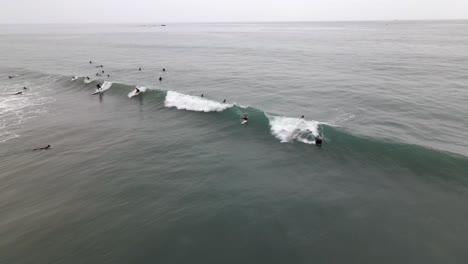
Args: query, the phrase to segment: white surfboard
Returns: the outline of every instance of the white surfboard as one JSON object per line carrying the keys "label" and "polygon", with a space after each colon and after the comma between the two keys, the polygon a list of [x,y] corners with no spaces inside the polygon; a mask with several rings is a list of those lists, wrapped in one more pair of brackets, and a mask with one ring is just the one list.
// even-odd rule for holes
{"label": "white surfboard", "polygon": [[137,87],[139,90],[139,92],[136,91],[136,89],[132,90],[128,95],[128,98],[131,98],[139,95],[147,90],[147,88],[145,87]]}
{"label": "white surfboard", "polygon": [[242,120],[241,124],[247,124],[248,122],[248,120]]}
{"label": "white surfboard", "polygon": [[74,81],[78,79],[79,77],[78,76],[74,76],[71,80],[72,81]]}

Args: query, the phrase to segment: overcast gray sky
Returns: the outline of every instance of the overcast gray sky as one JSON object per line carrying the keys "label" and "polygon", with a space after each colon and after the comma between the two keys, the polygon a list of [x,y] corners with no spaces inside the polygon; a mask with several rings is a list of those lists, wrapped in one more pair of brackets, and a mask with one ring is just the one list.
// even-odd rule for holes
{"label": "overcast gray sky", "polygon": [[325,21],[356,20],[431,19],[468,19],[468,0],[0,0],[0,23],[130,23],[153,22],[211,22],[234,21]]}

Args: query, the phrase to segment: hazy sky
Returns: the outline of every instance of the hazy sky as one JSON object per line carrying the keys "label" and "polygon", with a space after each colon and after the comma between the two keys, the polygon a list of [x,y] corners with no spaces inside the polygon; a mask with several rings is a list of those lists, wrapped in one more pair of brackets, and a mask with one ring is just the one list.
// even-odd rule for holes
{"label": "hazy sky", "polygon": [[177,22],[208,22],[231,21],[309,21],[364,20],[423,19],[468,19],[468,0],[0,0],[0,23],[104,23]]}

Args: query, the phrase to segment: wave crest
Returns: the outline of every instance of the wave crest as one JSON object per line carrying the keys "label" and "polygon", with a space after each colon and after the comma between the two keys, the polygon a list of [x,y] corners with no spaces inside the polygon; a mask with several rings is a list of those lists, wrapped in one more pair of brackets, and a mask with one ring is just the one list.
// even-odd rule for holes
{"label": "wave crest", "polygon": [[213,101],[199,97],[187,95],[172,91],[168,91],[166,95],[165,102],[164,102],[166,107],[174,107],[180,110],[185,110],[201,112],[220,112],[224,110],[233,106],[233,105],[229,104],[221,103]]}

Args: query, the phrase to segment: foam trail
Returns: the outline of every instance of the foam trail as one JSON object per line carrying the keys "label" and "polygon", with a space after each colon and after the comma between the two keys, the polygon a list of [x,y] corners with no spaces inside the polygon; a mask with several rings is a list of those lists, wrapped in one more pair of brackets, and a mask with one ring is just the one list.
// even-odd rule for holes
{"label": "foam trail", "polygon": [[137,87],[140,91],[137,95],[136,90],[137,89],[133,89],[128,95],[128,98],[130,98],[142,93],[146,92],[147,88],[145,87]]}
{"label": "foam trail", "polygon": [[172,91],[168,91],[166,95],[165,104],[166,107],[175,107],[180,110],[185,110],[201,112],[219,112],[224,110],[233,106],[232,104],[227,104],[213,101],[199,97],[187,95]]}
{"label": "foam trail", "polygon": [[315,121],[310,121],[300,118],[296,118],[277,116],[272,116],[266,115],[269,120],[272,135],[279,139],[281,143],[285,143],[297,141],[302,142],[308,144],[315,144],[315,140],[314,137],[319,135],[319,122]]}
{"label": "foam trail", "polygon": [[101,86],[100,91],[102,92],[106,91],[111,88],[111,87],[113,83],[108,81],[104,81],[104,82]]}

